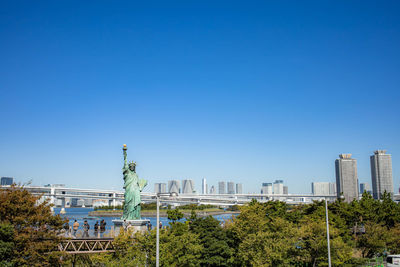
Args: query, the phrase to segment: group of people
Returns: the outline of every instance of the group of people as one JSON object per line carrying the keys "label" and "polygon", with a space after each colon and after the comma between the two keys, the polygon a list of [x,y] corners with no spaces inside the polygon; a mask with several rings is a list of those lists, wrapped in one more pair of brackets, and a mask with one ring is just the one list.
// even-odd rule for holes
{"label": "group of people", "polygon": [[[99,222],[97,220],[94,226],[94,236],[97,237],[102,237],[106,229],[106,223],[104,219]],[[86,219],[82,225],[83,233],[82,238],[89,238],[89,234],[90,226]],[[75,220],[72,226],[72,234],[75,238],[78,230],[79,230],[80,224]],[[68,220],[65,224],[64,228],[68,234],[71,230]]]}

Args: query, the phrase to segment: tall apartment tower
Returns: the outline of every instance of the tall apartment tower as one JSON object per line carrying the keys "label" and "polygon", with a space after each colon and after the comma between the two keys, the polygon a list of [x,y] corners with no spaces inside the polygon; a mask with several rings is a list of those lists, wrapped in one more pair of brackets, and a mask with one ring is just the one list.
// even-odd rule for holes
{"label": "tall apartment tower", "polygon": [[373,195],[374,199],[380,199],[383,193],[385,192],[393,194],[393,188],[392,165],[391,154],[386,154],[386,150],[378,150],[370,157],[371,165],[371,173],[372,181]]}
{"label": "tall apartment tower", "polygon": [[208,192],[207,188],[208,190],[207,185],[206,178],[203,178],[202,181],[202,194],[206,194],[208,193],[207,190]]}
{"label": "tall apartment tower", "polygon": [[340,198],[342,193],[346,202],[350,202],[355,199],[357,200],[359,194],[358,187],[357,164],[357,160],[352,158],[351,159],[351,154],[340,154],[338,159],[336,159],[335,164],[336,175],[337,197]]}
{"label": "tall apartment tower", "polygon": [[236,186],[236,194],[243,194],[242,185],[241,183],[237,183]]}
{"label": "tall apartment tower", "polygon": [[188,179],[186,180],[182,180],[182,194],[192,194],[195,192],[194,185],[194,181],[192,180],[188,180]]}
{"label": "tall apartment tower", "polygon": [[273,194],[273,187],[272,183],[262,183],[261,194]]}
{"label": "tall apartment tower", "polygon": [[288,186],[283,186],[283,193],[284,195],[288,195]]}
{"label": "tall apartment tower", "polygon": [[180,193],[180,185],[179,180],[171,180],[169,181],[168,182],[168,192],[171,193],[178,193],[176,194]]}
{"label": "tall apartment tower", "polygon": [[218,185],[218,193],[221,194],[225,194],[226,192],[226,187],[225,182],[219,182]]}
{"label": "tall apartment tower", "polygon": [[210,194],[216,194],[216,190],[214,186],[211,186],[210,190]]}
{"label": "tall apartment tower", "polygon": [[166,193],[166,183],[155,183],[154,188],[154,192],[157,193]]}
{"label": "tall apartment tower", "polygon": [[283,180],[276,180],[273,185],[273,192],[274,190],[273,194],[284,194],[283,187]]}
{"label": "tall apartment tower", "polygon": [[235,194],[235,183],[233,182],[228,182],[227,185],[227,189],[228,189],[227,193],[230,194]]}

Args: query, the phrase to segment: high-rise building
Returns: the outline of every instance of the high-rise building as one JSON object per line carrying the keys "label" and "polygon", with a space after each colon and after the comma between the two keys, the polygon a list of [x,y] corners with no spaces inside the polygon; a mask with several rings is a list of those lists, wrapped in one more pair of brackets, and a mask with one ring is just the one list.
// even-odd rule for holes
{"label": "high-rise building", "polygon": [[287,195],[288,193],[288,186],[283,186],[283,194]]}
{"label": "high-rise building", "polygon": [[359,195],[358,190],[357,162],[356,159],[351,158],[351,154],[340,154],[338,159],[336,159],[335,164],[336,175],[337,197],[340,198],[342,194],[346,202],[350,202],[355,199],[357,200]]}
{"label": "high-rise building", "polygon": [[210,190],[210,194],[216,194],[216,191],[214,186],[211,186]]}
{"label": "high-rise building", "polygon": [[154,192],[157,193],[166,193],[166,183],[155,183],[154,186]]}
{"label": "high-rise building", "polygon": [[336,187],[335,183],[325,182],[313,182],[311,185],[312,190],[312,194],[315,195],[319,196],[334,195],[336,194]]}
{"label": "high-rise building", "polygon": [[261,194],[273,194],[273,188],[272,183],[262,183]]}
{"label": "high-rise building", "polygon": [[385,192],[393,194],[393,188],[392,165],[391,154],[386,154],[386,150],[378,150],[370,157],[371,165],[371,173],[372,181],[373,195],[374,199],[380,199],[383,193]]}
{"label": "high-rise building", "polygon": [[228,192],[226,193],[231,194],[235,194],[235,183],[233,182],[228,182],[227,185]]}
{"label": "high-rise building", "polygon": [[202,181],[202,194],[207,194],[208,192],[207,193],[208,189],[207,191],[208,188],[207,187],[206,178],[203,178]]}
{"label": "high-rise building", "polygon": [[194,182],[193,180],[185,179],[187,180],[182,180],[182,194],[193,194],[195,191],[194,186]]}
{"label": "high-rise building", "polygon": [[371,193],[370,185],[367,183],[360,183],[360,192],[358,193],[363,194],[364,192]]}
{"label": "high-rise building", "polygon": [[237,183],[236,186],[236,194],[243,194],[242,185],[241,183]]}
{"label": "high-rise building", "polygon": [[225,182],[222,181],[218,183],[218,190],[219,194],[225,194],[226,192],[226,187]]}
{"label": "high-rise building", "polygon": [[179,180],[171,180],[169,181],[168,182],[168,192],[171,193],[178,193],[176,194],[180,193],[180,184]]}
{"label": "high-rise building", "polygon": [[5,185],[12,185],[13,183],[13,177],[1,177],[1,181],[0,183],[2,186]]}
{"label": "high-rise building", "polygon": [[283,180],[276,180],[273,185],[273,192],[274,190],[273,194],[283,194]]}

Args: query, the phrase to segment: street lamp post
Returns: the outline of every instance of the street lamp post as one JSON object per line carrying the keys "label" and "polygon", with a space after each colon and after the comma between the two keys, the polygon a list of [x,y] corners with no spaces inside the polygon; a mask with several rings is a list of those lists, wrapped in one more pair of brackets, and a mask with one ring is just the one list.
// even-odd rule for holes
{"label": "street lamp post", "polygon": [[175,193],[157,193],[156,196],[157,215],[157,219],[156,226],[157,227],[156,232],[156,267],[159,267],[159,228],[160,230],[159,223],[160,225],[159,218],[159,211],[160,197],[163,196],[169,197],[174,196],[174,197],[178,195]]}
{"label": "street lamp post", "polygon": [[328,210],[328,205],[327,200],[325,197],[325,201],[326,217],[326,224],[327,240],[328,257],[328,266],[331,267],[331,260],[330,245],[329,228]]}

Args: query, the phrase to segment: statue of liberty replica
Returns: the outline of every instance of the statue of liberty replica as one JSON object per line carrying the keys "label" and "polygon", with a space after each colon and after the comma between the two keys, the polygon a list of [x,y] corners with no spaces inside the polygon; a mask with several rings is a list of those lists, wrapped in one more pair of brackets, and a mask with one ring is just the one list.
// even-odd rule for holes
{"label": "statue of liberty replica", "polygon": [[124,163],[123,170],[124,187],[125,191],[124,196],[124,205],[123,214],[121,219],[113,220],[114,226],[114,231],[113,235],[116,236],[122,231],[133,233],[138,231],[143,232],[147,231],[147,225],[151,221],[141,219],[141,197],[140,193],[147,184],[147,181],[144,179],[139,179],[139,178],[136,172],[136,163],[132,161],[133,162],[128,163],[127,158],[127,147],[124,143],[123,147]]}
{"label": "statue of liberty replica", "polygon": [[136,220],[141,219],[141,198],[140,193],[147,184],[147,181],[144,179],[140,179],[136,173],[136,163],[132,161],[128,165],[127,158],[127,146],[125,145],[123,146],[124,164],[123,168],[124,186],[125,191],[124,196],[124,208],[123,213],[122,220]]}

